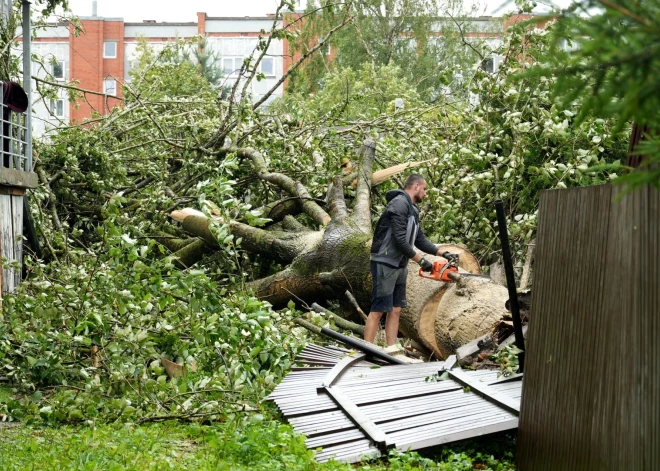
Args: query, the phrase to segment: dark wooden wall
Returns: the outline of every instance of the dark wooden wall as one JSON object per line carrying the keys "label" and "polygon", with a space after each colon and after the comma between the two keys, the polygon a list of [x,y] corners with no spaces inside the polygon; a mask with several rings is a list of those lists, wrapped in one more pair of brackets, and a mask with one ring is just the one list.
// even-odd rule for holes
{"label": "dark wooden wall", "polygon": [[545,191],[540,202],[534,281],[519,430],[518,463],[521,471],[657,470],[660,465],[660,192],[649,187],[621,197],[619,187],[605,186]]}

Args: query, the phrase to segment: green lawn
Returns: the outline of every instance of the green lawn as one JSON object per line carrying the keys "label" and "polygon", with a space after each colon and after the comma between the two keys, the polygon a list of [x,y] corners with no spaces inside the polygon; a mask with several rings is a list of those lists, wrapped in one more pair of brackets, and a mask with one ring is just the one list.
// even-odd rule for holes
{"label": "green lawn", "polygon": [[[225,423],[209,426],[173,423],[136,426],[121,424],[95,426],[65,426],[56,428],[0,425],[0,458],[3,470],[101,470],[105,471],[126,470],[293,470],[351,471],[356,467],[337,463],[319,464],[313,460],[313,453],[305,449],[303,438],[295,434],[291,428],[274,420],[260,419],[240,423]],[[358,469],[383,471],[424,470],[468,471],[474,469],[490,469],[496,471],[509,471],[514,469],[507,459],[498,460],[488,454],[483,454],[483,444],[476,447],[463,446],[454,450],[435,450],[435,462],[414,453],[393,455],[389,462],[375,462],[361,465]],[[507,438],[503,448],[501,438],[487,444],[501,457],[509,458],[511,439]]]}
{"label": "green lawn", "polygon": [[[143,471],[190,470],[205,470],[228,471],[240,470],[307,471],[351,471],[355,469],[382,471],[410,471],[421,470],[466,471],[481,469],[496,471],[515,471],[511,463],[515,440],[510,436],[486,437],[480,440],[427,451],[424,458],[416,453],[394,453],[386,460],[353,465],[335,463],[319,464],[314,459],[314,452],[306,449],[303,436],[296,434],[291,427],[272,416],[274,412],[266,407],[264,413],[209,425],[187,424],[176,422],[143,425],[119,424],[86,425],[51,427],[0,422],[0,467],[1,471],[100,470],[104,471],[129,470]],[[0,386],[0,403],[12,397],[11,389]]]}

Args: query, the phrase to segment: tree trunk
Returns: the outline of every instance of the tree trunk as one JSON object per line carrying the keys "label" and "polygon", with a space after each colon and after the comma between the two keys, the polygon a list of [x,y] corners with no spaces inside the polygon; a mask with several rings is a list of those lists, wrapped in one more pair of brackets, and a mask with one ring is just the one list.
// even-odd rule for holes
{"label": "tree trunk", "polygon": [[[297,302],[301,300],[309,304],[330,299],[345,299],[344,292],[349,289],[366,312],[371,302],[371,277],[369,269],[369,257],[372,235],[363,233],[348,217],[340,221],[333,221],[323,232],[301,233],[308,238],[304,243],[299,237],[295,243],[299,253],[285,270],[249,284],[258,297],[268,301],[276,307],[283,307],[291,300]],[[402,311],[400,329],[404,335],[420,343],[441,358],[451,355],[457,348],[490,330],[506,311],[504,306],[508,297],[506,288],[484,277],[463,277],[459,283],[446,283],[419,277],[419,265],[410,261],[408,268],[407,290],[408,308]],[[212,236],[208,228],[209,220],[204,221],[200,216],[190,215],[183,222],[183,227],[207,241]],[[468,273],[480,274],[480,269],[476,260],[470,253],[458,246],[447,245],[440,248],[461,255],[461,268]],[[250,228],[262,233],[248,244],[251,250],[273,244],[271,232]],[[436,257],[427,257],[433,262]]]}

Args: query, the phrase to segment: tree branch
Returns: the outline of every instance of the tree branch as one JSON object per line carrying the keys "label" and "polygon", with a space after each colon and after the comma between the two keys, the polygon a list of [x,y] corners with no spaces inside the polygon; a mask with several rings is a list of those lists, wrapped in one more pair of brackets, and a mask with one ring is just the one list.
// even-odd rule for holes
{"label": "tree branch", "polygon": [[271,219],[274,222],[282,221],[288,215],[294,216],[302,212],[302,207],[300,198],[296,197],[288,197],[283,199],[267,204],[259,209],[265,218]]}
{"label": "tree branch", "polygon": [[341,176],[336,176],[328,193],[329,209],[333,221],[338,221],[348,216],[348,210],[345,202],[344,193],[344,188]]}
{"label": "tree branch", "polygon": [[364,140],[361,152],[362,160],[361,158],[356,195],[356,200],[352,217],[356,224],[362,232],[369,234],[372,231],[371,226],[371,192],[373,164],[375,156],[376,144],[373,139],[368,138]]}
{"label": "tree branch", "polygon": [[40,82],[48,85],[61,88],[68,89],[80,92],[84,94],[90,94],[95,95],[102,96],[106,98],[116,99],[120,101],[126,101],[123,97],[112,95],[105,93],[89,90],[74,86],[56,82],[51,82],[35,76],[31,76],[36,82]]}
{"label": "tree branch", "polygon": [[[290,262],[299,255],[315,246],[322,238],[322,232],[309,232],[299,233],[276,231],[269,231],[233,221],[229,223],[230,232],[234,236],[234,240],[241,239],[241,248],[253,252],[260,253],[282,262]],[[222,242],[217,240],[210,227],[211,219],[195,210],[188,208],[174,212],[170,215],[173,219],[180,221],[185,231],[201,239],[212,247],[218,247]]]}
{"label": "tree branch", "polygon": [[364,335],[364,326],[354,323],[345,319],[323,307],[316,303],[311,304],[311,309],[316,312],[325,314],[334,321],[335,325],[340,328],[351,331],[361,336]]}
{"label": "tree branch", "polygon": [[55,205],[56,199],[54,192],[52,190],[49,182],[50,180],[41,166],[37,160],[37,165],[35,165],[36,172],[40,181],[48,196],[46,204],[50,209],[51,215],[51,219],[53,224],[56,229],[61,231],[63,228]]}
{"label": "tree branch", "polygon": [[296,232],[310,232],[310,229],[298,221],[291,215],[286,215],[282,222],[282,228],[287,231]]}
{"label": "tree branch", "polygon": [[291,195],[300,198],[303,210],[307,214],[318,224],[325,227],[330,222],[331,218],[329,214],[319,206],[302,184],[281,173],[272,173],[268,172],[265,160],[259,152],[251,148],[239,149],[234,148],[232,149],[223,149],[224,153],[236,152],[241,157],[250,159],[255,170],[258,178],[268,182],[274,184]]}

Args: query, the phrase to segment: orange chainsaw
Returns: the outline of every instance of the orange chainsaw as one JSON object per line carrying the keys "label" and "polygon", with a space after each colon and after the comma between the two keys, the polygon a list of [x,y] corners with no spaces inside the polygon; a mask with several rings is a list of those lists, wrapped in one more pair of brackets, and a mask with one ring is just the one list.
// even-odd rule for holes
{"label": "orange chainsaw", "polygon": [[437,261],[433,262],[433,266],[430,275],[424,275],[421,267],[419,271],[419,276],[430,279],[446,282],[455,282],[459,280],[461,276],[458,269],[459,261],[459,255],[445,252],[441,256],[447,260],[445,261]]}

